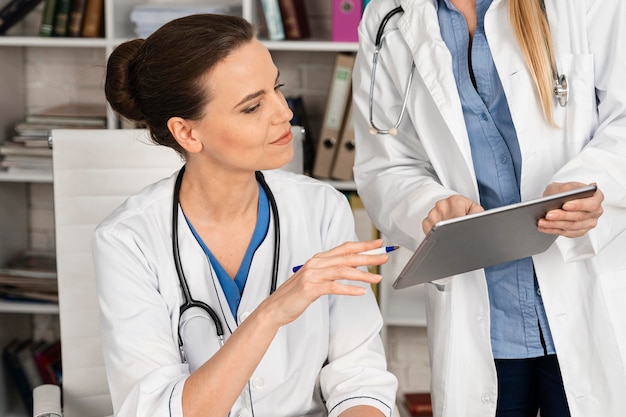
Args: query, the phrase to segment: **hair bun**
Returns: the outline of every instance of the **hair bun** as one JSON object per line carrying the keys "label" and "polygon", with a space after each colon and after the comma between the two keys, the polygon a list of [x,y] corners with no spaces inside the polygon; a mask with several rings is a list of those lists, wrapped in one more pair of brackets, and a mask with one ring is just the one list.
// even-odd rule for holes
{"label": "hair bun", "polygon": [[107,100],[115,111],[126,118],[135,121],[141,122],[144,118],[140,110],[136,95],[131,86],[132,85],[131,78],[134,74],[136,61],[144,41],[143,39],[135,39],[121,44],[113,51],[108,60],[105,87],[105,94]]}

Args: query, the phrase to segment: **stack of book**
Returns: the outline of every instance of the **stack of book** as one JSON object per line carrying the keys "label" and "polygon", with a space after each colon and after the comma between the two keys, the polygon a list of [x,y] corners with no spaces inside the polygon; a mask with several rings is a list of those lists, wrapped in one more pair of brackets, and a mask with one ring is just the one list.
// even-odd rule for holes
{"label": "stack of book", "polygon": [[265,29],[267,33],[265,35],[271,40],[290,40],[305,39],[310,37],[310,30],[307,11],[306,9],[305,0],[261,0],[263,14],[266,25]]}
{"label": "stack of book", "polygon": [[0,298],[6,301],[25,302],[33,302],[58,303],[58,289],[56,267],[56,259],[53,253],[30,251],[26,252],[9,261],[5,267],[0,268]]}
{"label": "stack of book", "polygon": [[43,174],[50,174],[52,171],[52,150],[47,147],[47,138],[45,139],[46,147],[42,146],[25,146],[24,143],[8,141],[0,146],[0,169],[4,171],[15,173],[24,172],[35,172]]}
{"label": "stack of book", "polygon": [[72,104],[53,107],[39,113],[27,115],[22,122],[18,123],[15,127],[16,134],[11,138],[0,145],[0,170],[12,172],[34,172],[52,174],[52,151],[49,146],[48,140],[52,129],[97,129],[106,128],[106,109],[104,105],[78,104]]}
{"label": "stack of book", "polygon": [[206,13],[236,15],[241,17],[242,13],[241,1],[231,0],[208,0],[200,2],[196,0],[191,2],[188,1],[180,3],[172,1],[171,3],[148,3],[136,6],[133,9],[130,16],[130,20],[134,23],[136,35],[141,38],[146,38],[164,24],[172,20],[189,15]]}
{"label": "stack of book", "polygon": [[35,341],[31,339],[12,339],[3,349],[2,355],[7,374],[13,381],[21,398],[24,409],[29,416],[33,416],[33,397],[32,392],[35,387],[44,384],[54,384],[60,386],[62,382],[61,365],[61,346],[60,341]]}
{"label": "stack of book", "polygon": [[36,6],[40,4],[42,0],[10,0],[3,5],[0,9],[0,35],[4,34],[12,27],[22,20],[27,15],[36,8]]}
{"label": "stack of book", "polygon": [[9,0],[0,10],[0,34],[4,34],[12,27],[21,21],[41,3],[43,3],[39,35],[43,36],[80,37],[103,37],[104,17],[104,0]]}
{"label": "stack of book", "polygon": [[39,34],[43,36],[78,37],[99,37],[103,36],[104,21],[104,0],[43,0],[44,4]]}

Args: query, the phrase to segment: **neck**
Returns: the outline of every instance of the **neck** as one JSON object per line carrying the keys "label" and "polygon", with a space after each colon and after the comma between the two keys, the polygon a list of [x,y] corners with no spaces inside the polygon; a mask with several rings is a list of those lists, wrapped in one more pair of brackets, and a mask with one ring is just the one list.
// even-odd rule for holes
{"label": "neck", "polygon": [[212,222],[223,222],[238,221],[249,214],[256,216],[258,205],[258,186],[254,172],[248,173],[239,173],[209,172],[205,169],[188,166],[183,177],[179,198],[181,206],[186,215],[191,218],[211,219]]}

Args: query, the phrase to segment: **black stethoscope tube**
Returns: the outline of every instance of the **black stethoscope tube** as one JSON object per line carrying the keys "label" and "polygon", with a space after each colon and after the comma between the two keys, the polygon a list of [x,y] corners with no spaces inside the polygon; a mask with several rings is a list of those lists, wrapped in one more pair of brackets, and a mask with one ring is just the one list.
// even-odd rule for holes
{"label": "black stethoscope tube", "polygon": [[[389,11],[382,19],[377,31],[374,45],[375,49],[372,62],[372,67],[370,81],[369,104],[369,112],[370,134],[374,135],[379,134],[389,134],[393,136],[397,135],[397,130],[402,120],[407,107],[407,104],[415,67],[415,62],[413,61],[411,66],[400,113],[396,122],[391,128],[387,129],[379,128],[375,123],[373,119],[373,108],[376,71],[380,51],[382,47],[384,31],[387,24],[390,19],[397,14],[405,12],[401,6],[397,6]],[[569,94],[567,77],[563,74],[559,74],[555,62],[552,67],[554,82],[553,92],[557,101],[561,107],[565,107],[568,102],[568,94]],[[547,21],[547,14],[544,1],[540,1],[542,9]]]}
{"label": "black stethoscope tube", "polygon": [[[183,302],[180,308],[180,318],[186,310],[195,307],[200,308],[210,316],[215,325],[216,333],[222,344],[224,332],[220,318],[209,305],[201,301],[196,300],[192,297],[184,274],[180,257],[178,233],[178,216],[179,194],[185,167],[184,165],[180,170],[175,181],[172,203],[172,246],[174,263],[182,291],[183,295]],[[274,220],[274,254],[272,268],[272,276],[270,288],[270,295],[275,291],[277,284],[277,279],[280,248],[280,229],[278,211],[275,199],[261,172],[257,171],[255,174],[257,180],[267,195]],[[183,342],[179,330],[179,347],[182,353]]]}

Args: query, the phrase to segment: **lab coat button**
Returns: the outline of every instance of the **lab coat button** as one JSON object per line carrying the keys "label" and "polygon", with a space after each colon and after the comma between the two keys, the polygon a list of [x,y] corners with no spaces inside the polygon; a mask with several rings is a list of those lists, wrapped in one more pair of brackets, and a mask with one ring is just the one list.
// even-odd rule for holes
{"label": "lab coat button", "polygon": [[240,322],[242,322],[246,319],[247,319],[250,314],[249,312],[245,312],[240,315]]}
{"label": "lab coat button", "polygon": [[484,393],[481,399],[483,403],[489,403],[491,402],[491,398],[490,394],[486,393]]}
{"label": "lab coat button", "polygon": [[264,379],[259,377],[257,377],[253,379],[252,384],[253,388],[258,389],[263,389],[264,387]]}

